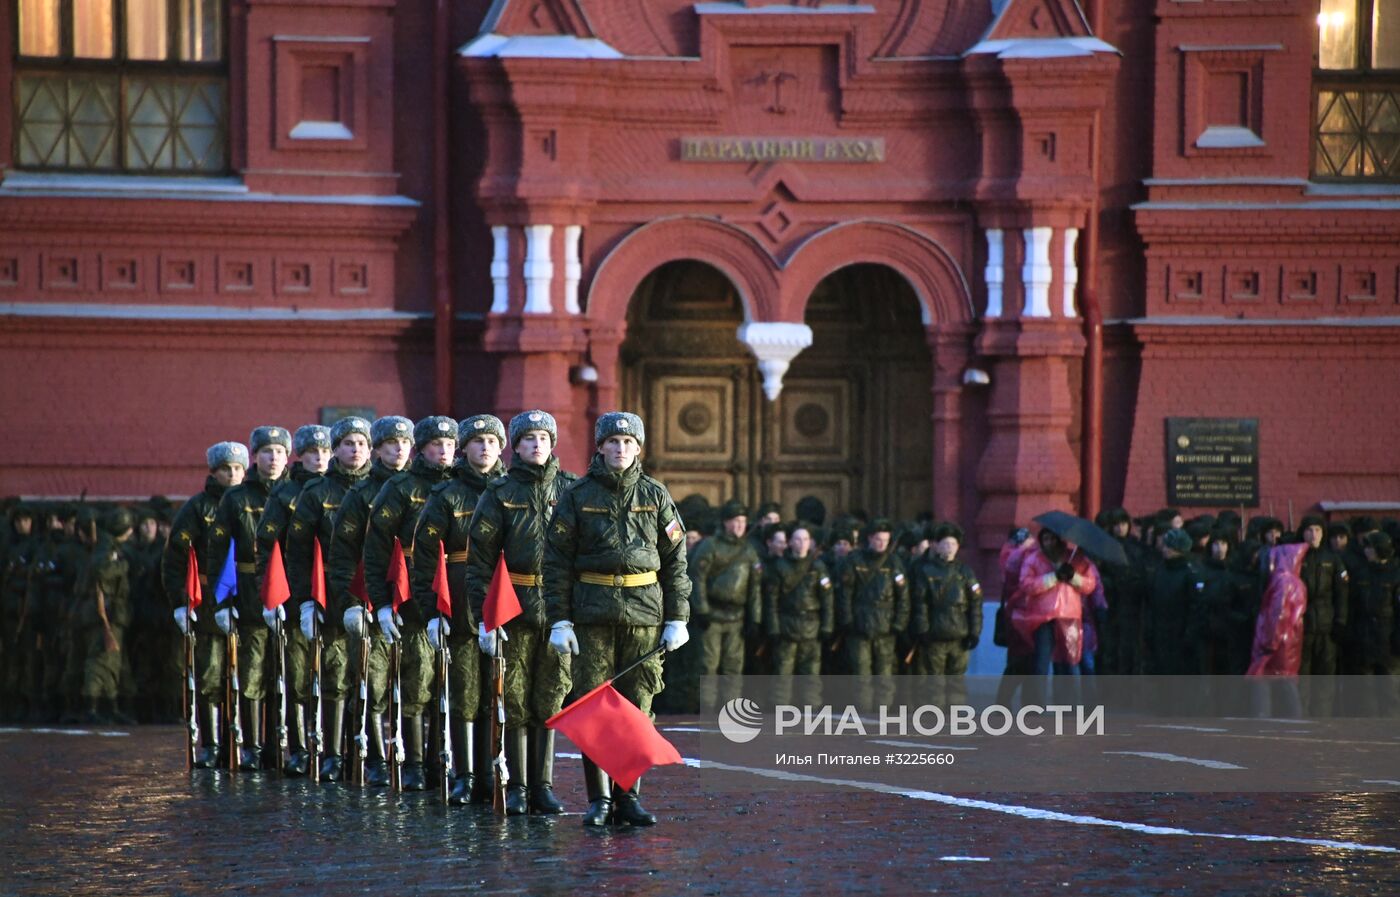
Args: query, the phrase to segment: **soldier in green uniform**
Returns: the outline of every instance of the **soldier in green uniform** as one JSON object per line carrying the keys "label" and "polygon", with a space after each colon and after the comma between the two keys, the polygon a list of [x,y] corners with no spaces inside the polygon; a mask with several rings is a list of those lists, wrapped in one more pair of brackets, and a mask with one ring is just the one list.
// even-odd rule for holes
{"label": "soldier in green uniform", "polygon": [[[413,569],[415,601],[435,603],[433,588],[440,552],[445,552],[453,610],[447,632],[451,656],[449,691],[455,780],[448,798],[452,805],[461,805],[473,800],[490,800],[489,788],[476,789],[476,771],[489,768],[489,740],[484,732],[474,731],[484,720],[481,684],[487,662],[477,652],[477,618],[467,594],[467,571],[469,533],[477,503],[490,482],[506,472],[499,459],[507,437],[504,424],[492,414],[476,414],[461,421],[458,431],[459,454],[452,477],[434,487],[420,515],[414,539],[415,548]],[[429,640],[442,638],[434,626]]]}
{"label": "soldier in green uniform", "polygon": [[[165,595],[181,635],[195,630],[195,672],[201,717],[199,727],[203,749],[195,759],[197,768],[214,768],[219,765],[221,732],[219,714],[225,675],[225,642],[216,623],[208,555],[208,540],[219,503],[226,492],[243,481],[249,461],[248,449],[240,443],[222,442],[210,447],[205,454],[209,470],[203,490],[186,501],[175,516],[162,558],[161,577]],[[186,579],[188,556],[191,549],[195,552],[204,603],[194,614],[189,612]]]}
{"label": "soldier in green uniform", "polygon": [[216,621],[226,635],[234,625],[238,628],[238,662],[243,701],[241,718],[246,736],[239,762],[240,769],[253,772],[262,768],[263,727],[262,706],[266,690],[265,666],[270,632],[264,621],[257,562],[257,529],[270,493],[289,476],[286,470],[292,435],[283,427],[261,426],[253,429],[250,438],[254,467],[242,484],[228,490],[220,501],[208,540],[205,568],[214,580],[223,567],[231,546],[234,550],[237,578],[236,599],[214,613]]}
{"label": "soldier in green uniform", "polygon": [[[258,526],[256,559],[258,581],[263,583],[274,543],[282,547],[285,568],[288,530],[304,487],[327,472],[332,454],[330,429],[320,425],[303,425],[292,436],[292,450],[298,459],[288,477],[271,489]],[[283,625],[282,630],[285,641],[285,677],[288,691],[287,720],[289,756],[278,760],[287,776],[303,776],[309,771],[309,755],[305,743],[306,722],[305,705],[311,698],[310,665],[310,642],[297,625],[289,630]],[[265,609],[261,612],[274,634],[279,622],[285,623],[286,614],[284,607],[274,612]]]}
{"label": "soldier in green uniform", "polygon": [[124,652],[124,656],[130,663],[135,691],[141,703],[138,719],[143,722],[168,723],[179,721],[181,712],[180,698],[182,653],[180,641],[169,629],[167,622],[167,603],[160,583],[160,565],[165,543],[160,539],[155,512],[146,506],[135,510],[136,527],[132,538],[122,544],[128,559],[132,612],[132,623],[127,635],[131,644],[141,646],[141,650]]}
{"label": "soldier in green uniform", "polygon": [[399,541],[407,565],[413,562],[413,538],[419,514],[433,487],[451,477],[458,428],[456,420],[443,416],[430,416],[414,424],[414,447],[418,454],[406,470],[397,473],[385,483],[371,505],[363,552],[366,587],[382,634],[388,643],[400,642],[401,660],[400,695],[402,704],[405,759],[401,782],[404,790],[422,790],[429,784],[425,775],[423,715],[431,699],[434,678],[433,651],[427,635],[427,622],[436,613],[434,605],[411,600],[395,613],[387,580],[396,537]]}
{"label": "soldier in green uniform", "polygon": [[32,638],[25,638],[26,598],[39,539],[34,530],[35,512],[32,506],[21,502],[11,507],[7,515],[10,535],[0,567],[0,642],[0,715],[4,722],[17,722],[23,719],[25,710],[24,673],[29,667]]}
{"label": "soldier in green uniform", "polygon": [[69,553],[66,568],[72,571],[72,578],[62,595],[62,601],[56,612],[53,638],[46,641],[56,650],[60,672],[57,687],[62,709],[59,720],[61,724],[82,722],[86,716],[84,708],[86,703],[82,693],[88,643],[76,621],[85,586],[84,580],[99,538],[99,511],[93,506],[81,502],[77,508],[74,534],[68,543]]}
{"label": "soldier in green uniform", "polygon": [[[787,552],[766,565],[762,580],[766,632],[773,648],[773,673],[779,678],[775,703],[787,704],[790,696],[790,676],[811,677],[803,683],[812,687],[821,670],[822,641],[830,637],[834,627],[834,586],[824,563],[813,552],[815,541],[806,524],[798,523],[790,530]],[[814,689],[804,688],[803,703],[818,703]]]}
{"label": "soldier in green uniform", "polygon": [[[671,652],[686,643],[691,583],[686,573],[685,527],[665,486],[643,473],[640,455],[646,438],[642,419],[628,412],[608,412],[594,426],[597,451],[586,474],[561,496],[550,528],[543,569],[544,589],[552,649],[575,656],[572,668],[575,694],[586,693],[661,643]],[[611,819],[631,825],[652,825],[657,821],[639,803],[640,780],[629,791],[614,795],[608,776],[585,756],[585,783],[590,806],[582,821],[588,826],[602,826]],[[652,698],[663,686],[661,657],[653,657],[613,684],[622,695],[650,716]]]}
{"label": "soldier in green uniform", "polygon": [[729,500],[720,510],[721,531],[699,543],[693,557],[691,600],[691,617],[701,629],[700,682],[700,705],[702,712],[713,710],[717,699],[715,676],[741,676],[743,672],[746,636],[757,636],[761,622],[762,608],[761,586],[763,567],[753,542],[745,538],[747,527],[747,510],[738,500]]}
{"label": "soldier in green uniform", "polygon": [[930,533],[931,548],[927,554],[915,559],[911,569],[912,631],[917,643],[914,665],[914,674],[934,676],[932,703],[945,705],[966,703],[967,696],[964,678],[968,668],[971,652],[979,642],[983,619],[982,588],[972,569],[958,558],[963,535],[961,528],[952,523],[940,523]]}
{"label": "soldier in green uniform", "polygon": [[131,615],[127,558],[120,545],[131,537],[134,522],[131,513],[122,507],[106,513],[89,562],[80,581],[74,616],[78,637],[85,644],[81,693],[87,703],[86,723],[104,723],[114,721],[129,724],[132,720],[119,712],[117,706],[124,632],[130,623]]}
{"label": "soldier in green uniform", "polygon": [[[883,701],[892,694],[893,683],[888,678],[895,674],[897,662],[895,647],[896,635],[907,627],[911,611],[905,572],[892,547],[892,524],[887,520],[875,520],[865,530],[865,546],[848,554],[838,569],[836,601],[837,626],[843,632],[847,669],[850,675],[881,677],[878,697]],[[874,696],[867,687],[862,688],[862,701],[869,702]]]}
{"label": "soldier in green uniform", "polygon": [[[368,698],[371,718],[366,732],[368,738],[365,783],[372,786],[388,785],[389,779],[383,741],[383,718],[388,702],[389,648],[378,626],[371,625],[370,609],[361,598],[350,592],[358,571],[362,573],[363,551],[370,515],[370,507],[385,483],[410,463],[413,446],[413,422],[401,416],[387,416],[375,420],[370,428],[374,458],[368,474],[360,478],[349,488],[334,516],[333,533],[326,561],[328,589],[328,621],[340,620],[348,641],[349,665],[357,670],[363,660],[368,669]],[[329,709],[320,772],[322,781],[338,781],[342,773],[342,707]],[[370,641],[367,661],[360,654],[366,638]]]}
{"label": "soldier in green uniform", "polygon": [[[321,692],[323,697],[322,734],[329,733],[334,738],[321,746],[330,748],[326,753],[337,758],[333,764],[338,778],[345,708],[350,682],[349,644],[340,613],[323,613],[312,598],[314,557],[318,546],[321,553],[327,612],[340,605],[330,584],[329,551],[333,542],[334,518],[349,491],[370,475],[370,421],[354,416],[337,420],[328,433],[333,458],[323,476],[307,481],[296,503],[286,537],[286,562],[289,586],[299,619],[298,634],[305,645],[319,634],[322,644]],[[308,691],[304,696],[303,718],[308,718],[315,712],[313,695]],[[312,761],[308,754],[307,772]]]}
{"label": "soldier in green uniform", "polygon": [[505,626],[504,635],[478,624],[478,641],[483,654],[494,655],[498,635],[506,639],[504,699],[506,715],[504,743],[508,768],[511,772],[506,808],[508,815],[563,813],[563,808],[552,791],[554,732],[543,725],[560,707],[570,688],[570,658],[546,649],[548,632],[540,577],[549,521],[560,496],[578,477],[561,469],[554,453],[558,433],[554,418],[545,411],[531,410],[512,417],[509,428],[514,458],[506,475],[491,482],[481,496],[472,519],[466,575],[467,594],[478,620],[497,561],[503,556],[523,612]]}

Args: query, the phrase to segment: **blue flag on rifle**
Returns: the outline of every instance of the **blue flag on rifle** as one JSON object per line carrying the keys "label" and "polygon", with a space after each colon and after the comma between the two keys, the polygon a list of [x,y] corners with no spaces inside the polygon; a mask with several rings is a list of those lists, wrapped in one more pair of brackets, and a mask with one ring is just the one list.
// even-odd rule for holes
{"label": "blue flag on rifle", "polygon": [[214,592],[216,606],[222,605],[229,597],[237,594],[236,543],[231,538],[227,557],[218,577]]}

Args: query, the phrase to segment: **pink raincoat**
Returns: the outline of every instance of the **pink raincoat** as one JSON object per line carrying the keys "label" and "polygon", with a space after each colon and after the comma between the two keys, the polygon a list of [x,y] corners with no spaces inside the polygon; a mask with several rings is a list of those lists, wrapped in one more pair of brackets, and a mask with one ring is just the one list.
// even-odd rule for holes
{"label": "pink raincoat", "polygon": [[1098,583],[1097,572],[1090,560],[1073,550],[1069,560],[1081,580],[1078,589],[1070,583],[1056,580],[1049,584],[1059,563],[1049,559],[1038,547],[1025,556],[1021,564],[1020,585],[1010,605],[1012,627],[1020,638],[1033,646],[1035,630],[1045,623],[1054,622],[1054,642],[1053,661],[1078,665],[1083,656],[1082,625],[1083,597],[1093,593]]}
{"label": "pink raincoat", "polygon": [[1272,547],[1268,556],[1268,581],[1256,624],[1251,662],[1246,673],[1252,676],[1297,676],[1300,668],[1302,648],[1303,617],[1307,604],[1307,589],[1300,577],[1301,566],[1309,546],[1305,542]]}
{"label": "pink raincoat", "polygon": [[[1024,558],[1035,549],[1036,543],[1033,537],[1029,536],[1017,546],[1008,542],[1003,545],[1000,552],[1000,563],[1002,574],[1002,586],[1001,601],[1009,620],[1009,615],[1020,587],[1020,570]],[[1008,625],[1007,651],[1010,655],[1017,656],[1034,654],[1034,642],[1027,642],[1013,626]]]}

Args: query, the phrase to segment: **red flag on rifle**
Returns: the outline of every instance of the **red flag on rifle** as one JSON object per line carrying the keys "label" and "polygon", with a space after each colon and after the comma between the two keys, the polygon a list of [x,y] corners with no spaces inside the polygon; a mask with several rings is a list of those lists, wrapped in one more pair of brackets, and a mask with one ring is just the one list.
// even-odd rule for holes
{"label": "red flag on rifle", "polygon": [[501,555],[493,575],[483,607],[482,622],[487,630],[493,630],[502,626],[522,613],[522,609],[507,570],[503,555]]}
{"label": "red flag on rifle", "polygon": [[449,585],[444,543],[440,543],[440,551],[438,568],[433,583],[433,589],[436,596],[436,605],[439,614],[450,618],[452,614],[452,602]]}
{"label": "red flag on rifle", "polygon": [[[311,598],[324,610],[326,606],[325,576],[323,556],[318,536],[313,541],[313,552],[311,574]],[[361,573],[361,587],[363,584],[363,578]]]}
{"label": "red flag on rifle", "polygon": [[563,733],[590,759],[606,772],[624,789],[630,789],[640,776],[654,766],[684,762],[676,748],[657,731],[652,722],[638,707],[627,700],[612,686],[612,680],[607,680],[548,719],[545,726]]}
{"label": "red flag on rifle", "polygon": [[185,588],[189,599],[189,609],[198,608],[202,602],[202,589],[199,578],[197,557],[194,548],[190,547],[188,551],[188,555]]}
{"label": "red flag on rifle", "polygon": [[411,600],[410,582],[403,548],[399,538],[395,537],[393,551],[387,573],[386,580],[389,584],[393,610],[397,612],[401,606]]}
{"label": "red flag on rifle", "polygon": [[368,595],[363,560],[359,561],[349,588],[349,594],[363,603],[371,614],[375,611]]}
{"label": "red flag on rifle", "polygon": [[262,585],[261,596],[265,610],[273,610],[282,606],[290,597],[290,590],[284,567],[280,544],[274,541]]}

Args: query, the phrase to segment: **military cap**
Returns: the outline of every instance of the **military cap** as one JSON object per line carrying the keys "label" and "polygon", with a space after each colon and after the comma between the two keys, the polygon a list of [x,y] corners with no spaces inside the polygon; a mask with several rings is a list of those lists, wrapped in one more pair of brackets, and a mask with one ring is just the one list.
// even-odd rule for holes
{"label": "military cap", "polygon": [[131,530],[134,525],[133,515],[129,510],[123,507],[117,507],[107,511],[102,518],[102,527],[109,534],[113,536],[119,536]]}
{"label": "military cap", "polygon": [[725,502],[720,508],[719,517],[722,522],[738,517],[743,516],[747,517],[748,513],[747,509],[744,504],[736,499],[732,499]]}
{"label": "military cap", "polygon": [[284,428],[273,426],[260,426],[251,431],[249,444],[252,455],[258,453],[262,448],[273,445],[282,445],[286,450],[291,451],[291,434]]}
{"label": "military cap", "polygon": [[964,541],[964,532],[957,524],[949,522],[943,522],[934,526],[930,535],[931,541],[936,542],[940,541],[946,538],[953,538],[960,543]]}
{"label": "military cap", "polygon": [[634,413],[622,411],[613,411],[601,415],[595,424],[595,445],[600,444],[610,437],[617,435],[631,435],[641,445],[645,445],[645,431],[642,419]]}
{"label": "military cap", "polygon": [[413,432],[414,447],[420,449],[426,444],[437,439],[450,439],[455,442],[457,438],[457,422],[452,418],[441,415],[433,415],[420,420],[414,425]]}
{"label": "military cap", "polygon": [[505,426],[499,418],[491,414],[483,414],[471,415],[460,422],[458,433],[458,441],[463,444],[478,436],[495,435],[503,446],[506,442],[506,433]]}
{"label": "military cap", "polygon": [[1209,538],[1209,542],[1223,542],[1233,546],[1237,539],[1237,531],[1234,527],[1227,525],[1218,525],[1210,531]]}
{"label": "military cap", "polygon": [[781,505],[776,502],[768,501],[760,504],[757,509],[756,516],[761,517],[765,516],[770,513],[777,513],[781,515]]}
{"label": "military cap", "polygon": [[1312,514],[1304,515],[1298,525],[1297,532],[1300,534],[1309,527],[1314,526],[1321,528],[1325,533],[1326,527],[1326,523],[1320,515]]}
{"label": "military cap", "polygon": [[886,518],[878,518],[868,524],[864,529],[863,535],[867,537],[881,532],[892,533],[894,529],[892,521]]}
{"label": "military cap", "polygon": [[823,502],[815,496],[807,495],[799,499],[795,508],[796,517],[800,520],[805,520],[820,527],[825,521],[827,511]]}
{"label": "military cap", "polygon": [[1184,530],[1178,529],[1171,529],[1163,537],[1163,545],[1170,550],[1183,554],[1189,552],[1192,546],[1192,539]]}
{"label": "military cap", "polygon": [[20,501],[10,507],[8,511],[8,517],[12,521],[20,517],[24,517],[33,519],[37,516],[33,507],[26,502]]}
{"label": "military cap", "polygon": [[404,416],[386,416],[375,420],[371,428],[371,439],[373,447],[377,447],[387,440],[393,438],[413,439],[414,424]]}
{"label": "military cap", "polygon": [[1387,533],[1378,530],[1370,533],[1365,537],[1365,544],[1372,549],[1380,560],[1391,560],[1396,554],[1393,540]]}
{"label": "military cap", "polygon": [[511,420],[509,426],[510,445],[514,447],[525,434],[532,430],[543,430],[549,434],[551,441],[551,446],[557,445],[557,425],[554,417],[547,412],[536,409],[516,414]]}
{"label": "military cap", "polygon": [[213,470],[225,465],[240,465],[245,468],[249,466],[249,450],[244,444],[233,442],[220,442],[208,448],[206,452],[206,457],[209,469]]}
{"label": "military cap", "polygon": [[293,436],[293,450],[299,456],[314,447],[333,448],[330,428],[320,425],[309,424],[298,428]]}
{"label": "military cap", "polygon": [[1375,518],[1368,515],[1360,515],[1353,518],[1350,522],[1353,534],[1359,535],[1378,530],[1378,526]]}
{"label": "military cap", "polygon": [[1345,524],[1339,522],[1333,523],[1326,528],[1326,537],[1329,539],[1343,536],[1349,539],[1351,536],[1351,529]]}
{"label": "military cap", "polygon": [[363,435],[367,441],[371,439],[371,423],[363,417],[349,416],[335,422],[330,429],[330,437],[331,447],[335,448],[344,439],[348,436],[357,433]]}

